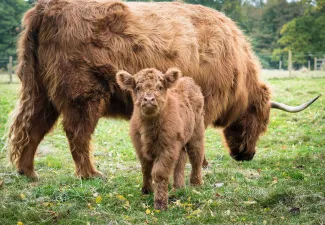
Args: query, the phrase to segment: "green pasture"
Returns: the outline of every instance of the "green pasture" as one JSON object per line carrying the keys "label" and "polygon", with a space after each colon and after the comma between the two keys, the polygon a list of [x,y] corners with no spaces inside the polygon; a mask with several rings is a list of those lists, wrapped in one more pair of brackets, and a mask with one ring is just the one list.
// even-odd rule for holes
{"label": "green pasture", "polygon": [[[291,114],[276,110],[272,111],[268,132],[260,138],[254,160],[247,162],[237,162],[230,158],[218,130],[209,127],[206,133],[205,144],[207,156],[210,166],[204,170],[204,184],[200,187],[190,187],[187,180],[187,187],[176,191],[170,190],[169,210],[162,212],[153,209],[153,195],[141,195],[141,170],[128,135],[129,125],[127,121],[106,119],[101,119],[93,136],[94,156],[98,169],[105,174],[106,179],[81,180],[74,176],[74,165],[60,121],[51,134],[47,135],[39,147],[35,162],[36,170],[40,176],[40,182],[31,182],[26,178],[18,175],[13,167],[9,165],[6,156],[5,139],[0,139],[0,178],[0,224],[155,224],[325,224],[325,96],[323,96],[307,110],[297,114]],[[325,74],[315,76],[306,74],[306,76],[287,77],[265,74],[263,77],[272,88],[274,100],[297,105],[325,92]],[[0,79],[0,137],[5,135],[8,118],[18,99],[19,84],[4,84]],[[186,169],[186,175],[190,173],[190,164]]]}

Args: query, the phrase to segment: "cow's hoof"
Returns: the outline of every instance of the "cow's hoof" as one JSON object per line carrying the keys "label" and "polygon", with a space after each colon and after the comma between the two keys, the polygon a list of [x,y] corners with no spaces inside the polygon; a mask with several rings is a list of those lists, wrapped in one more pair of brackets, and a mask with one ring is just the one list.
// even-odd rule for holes
{"label": "cow's hoof", "polygon": [[152,189],[150,188],[144,187],[143,186],[141,191],[143,195],[149,194],[152,193]]}
{"label": "cow's hoof", "polygon": [[82,174],[76,175],[82,179],[87,179],[100,178],[104,180],[107,178],[103,175],[104,174],[98,171],[91,171],[93,172],[89,172],[83,175]]}
{"label": "cow's hoof", "polygon": [[30,179],[32,181],[39,181],[39,175],[34,171],[29,171],[21,169],[19,171],[18,169],[18,174],[21,175],[23,175]]}

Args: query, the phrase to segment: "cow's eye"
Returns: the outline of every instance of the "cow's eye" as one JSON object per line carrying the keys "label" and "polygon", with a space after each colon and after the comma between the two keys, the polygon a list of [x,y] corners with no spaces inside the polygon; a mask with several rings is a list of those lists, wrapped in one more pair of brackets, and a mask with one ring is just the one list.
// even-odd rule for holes
{"label": "cow's eye", "polygon": [[159,86],[158,89],[159,91],[163,91],[163,87],[161,86]]}

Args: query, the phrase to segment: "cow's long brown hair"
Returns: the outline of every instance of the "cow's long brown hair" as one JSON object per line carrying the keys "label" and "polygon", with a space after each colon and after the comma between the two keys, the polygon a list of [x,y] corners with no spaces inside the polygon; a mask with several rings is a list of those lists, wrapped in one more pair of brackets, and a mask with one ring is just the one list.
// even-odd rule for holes
{"label": "cow's long brown hair", "polygon": [[134,74],[144,68],[155,68],[164,72],[169,68],[175,66],[180,68],[184,76],[192,77],[201,88],[205,99],[205,126],[212,124],[224,128],[225,139],[230,148],[231,154],[235,159],[251,159],[255,151],[255,145],[259,135],[266,129],[270,106],[270,90],[259,78],[260,65],[253,53],[250,44],[234,22],[221,13],[203,6],[178,3],[144,3],[112,1],[64,0],[41,0],[25,14],[23,21],[24,30],[19,41],[19,67],[17,72],[22,84],[20,102],[13,119],[9,134],[9,153],[11,161],[16,164],[20,172],[32,177],[37,177],[33,164],[34,154],[39,143],[47,132],[52,128],[59,115],[63,115],[63,125],[69,141],[71,151],[76,164],[76,173],[82,177],[100,176],[91,160],[89,143],[99,118],[103,116],[130,118],[133,108],[132,100],[130,94],[121,90],[116,83],[115,76],[117,70],[122,69]]}

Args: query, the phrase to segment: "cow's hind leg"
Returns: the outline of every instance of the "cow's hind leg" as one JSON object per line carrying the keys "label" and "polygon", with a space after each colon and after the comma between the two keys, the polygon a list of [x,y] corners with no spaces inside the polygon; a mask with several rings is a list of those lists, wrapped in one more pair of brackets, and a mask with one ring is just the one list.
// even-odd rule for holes
{"label": "cow's hind leg", "polygon": [[[30,100],[29,104],[33,104],[33,110],[27,112],[23,109],[23,105],[16,116],[10,130],[9,139],[10,157],[16,164],[19,173],[36,180],[38,179],[38,175],[34,170],[34,158],[36,150],[43,137],[48,133],[55,123],[59,115],[59,114],[51,102],[50,103],[44,94],[38,94],[38,96]],[[22,126],[23,123],[27,123],[29,125]],[[22,130],[20,129],[25,128]]]}
{"label": "cow's hind leg", "polygon": [[102,175],[94,166],[92,159],[90,148],[90,143],[92,134],[94,131],[98,121],[100,117],[99,101],[93,101],[89,100],[85,102],[78,102],[72,103],[64,109],[63,114],[63,123],[64,129],[68,138],[69,142],[70,149],[75,163],[76,171],[76,175],[82,178],[101,177]]}
{"label": "cow's hind leg", "polygon": [[187,154],[185,148],[181,148],[183,149],[180,152],[180,154],[174,170],[174,179],[173,188],[177,189],[181,188],[185,186],[185,178],[184,180],[185,167],[187,159]]}

